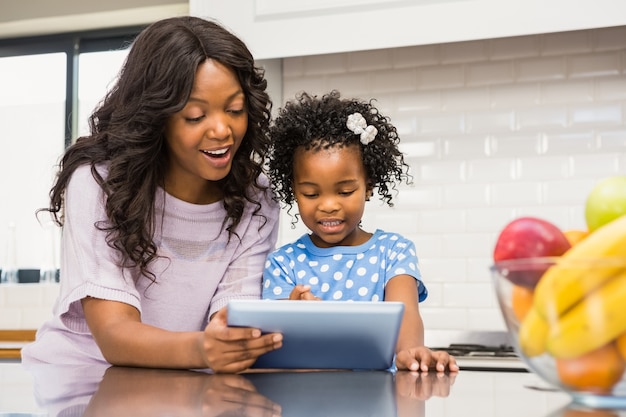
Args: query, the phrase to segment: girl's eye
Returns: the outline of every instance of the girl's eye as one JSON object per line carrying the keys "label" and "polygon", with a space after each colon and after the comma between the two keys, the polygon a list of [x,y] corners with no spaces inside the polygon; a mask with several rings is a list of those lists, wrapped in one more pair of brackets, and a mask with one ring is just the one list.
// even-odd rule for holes
{"label": "girl's eye", "polygon": [[343,196],[348,196],[353,194],[354,192],[354,190],[350,191],[341,191],[339,194]]}
{"label": "girl's eye", "polygon": [[303,197],[308,198],[314,198],[318,195],[316,194],[309,194],[303,193],[303,195],[302,193]]}
{"label": "girl's eye", "polygon": [[244,113],[245,111],[245,109],[241,108],[243,109],[234,109],[228,110],[228,112],[236,115],[240,115]]}

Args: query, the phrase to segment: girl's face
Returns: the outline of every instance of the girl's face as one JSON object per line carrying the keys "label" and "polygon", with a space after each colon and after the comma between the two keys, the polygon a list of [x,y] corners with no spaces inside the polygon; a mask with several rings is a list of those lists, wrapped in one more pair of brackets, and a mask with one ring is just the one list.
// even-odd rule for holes
{"label": "girl's face", "polygon": [[344,147],[337,146],[327,149],[305,151],[302,147],[298,148],[294,156],[294,181],[293,188],[300,215],[305,225],[311,230],[313,243],[318,247],[353,246],[363,244],[370,235],[359,228],[366,200],[371,192],[367,180],[358,145]]}
{"label": "girl's face", "polygon": [[214,202],[222,198],[221,192],[215,181],[225,178],[231,169],[233,158],[239,147],[247,130],[248,118],[244,93],[235,73],[229,68],[216,61],[209,59],[199,64],[190,97],[184,108],[170,117],[166,123],[165,134],[169,155],[168,169],[165,180],[166,191],[177,198],[196,204],[205,204]]}

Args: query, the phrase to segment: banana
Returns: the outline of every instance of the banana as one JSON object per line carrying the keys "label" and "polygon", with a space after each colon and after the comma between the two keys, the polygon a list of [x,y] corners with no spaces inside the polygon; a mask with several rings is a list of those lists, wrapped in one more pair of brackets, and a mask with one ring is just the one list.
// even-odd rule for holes
{"label": "banana", "polygon": [[[521,323],[518,332],[520,347],[523,353],[530,357],[539,355],[547,351],[556,357],[571,357],[607,343],[626,330],[626,307],[618,305],[626,303],[626,272],[623,265],[623,260],[626,256],[626,214],[596,230],[560,257],[557,262],[546,271],[535,288],[532,308]],[[625,311],[621,314],[617,312],[619,308]]]}
{"label": "banana", "polygon": [[549,322],[557,321],[560,317],[588,294],[619,274],[624,267],[610,258],[626,257],[626,214],[597,229],[583,240],[564,253],[555,264],[548,269],[541,278],[535,288],[533,304],[539,314]]}
{"label": "banana", "polygon": [[619,276],[609,281],[604,285],[590,293],[562,316],[555,322],[550,322],[546,345],[547,351],[556,358],[574,358],[603,346],[615,339],[626,331],[626,309],[624,305],[626,301],[626,271],[623,271]]}
{"label": "banana", "polygon": [[539,314],[535,308],[531,308],[526,314],[518,329],[519,345],[521,350],[526,356],[531,357],[543,354],[546,350],[546,345],[548,333],[548,324],[544,318]]}

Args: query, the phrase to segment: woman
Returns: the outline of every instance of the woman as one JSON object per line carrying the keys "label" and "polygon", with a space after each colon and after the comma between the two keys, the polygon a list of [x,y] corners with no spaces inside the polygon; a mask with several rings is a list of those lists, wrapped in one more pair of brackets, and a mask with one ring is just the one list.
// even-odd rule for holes
{"label": "woman", "polygon": [[283,336],[276,334],[261,335],[258,329],[226,327],[226,303],[233,298],[259,298],[263,264],[267,254],[274,248],[277,233],[278,207],[271,197],[266,178],[261,173],[261,164],[268,147],[267,131],[271,107],[262,71],[255,67],[253,58],[242,41],[217,24],[195,17],[178,17],[159,21],[146,28],[135,40],[115,85],[90,117],[91,135],[80,138],[64,153],[48,210],[63,228],[62,247],[61,288],[52,319],[39,329],[36,341],[22,349],[22,361],[26,364],[40,362],[70,364],[103,363],[131,366],[173,368],[210,368],[218,372],[239,372],[251,366],[259,355],[280,347]]}

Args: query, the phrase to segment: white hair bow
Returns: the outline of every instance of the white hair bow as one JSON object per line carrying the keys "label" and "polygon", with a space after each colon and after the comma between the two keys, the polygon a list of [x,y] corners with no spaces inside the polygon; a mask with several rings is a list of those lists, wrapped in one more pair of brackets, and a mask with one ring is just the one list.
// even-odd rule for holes
{"label": "white hair bow", "polygon": [[374,140],[378,132],[378,131],[374,126],[370,125],[368,127],[366,120],[360,113],[356,112],[348,116],[346,124],[349,130],[356,134],[360,135],[360,141],[363,145],[367,145]]}

